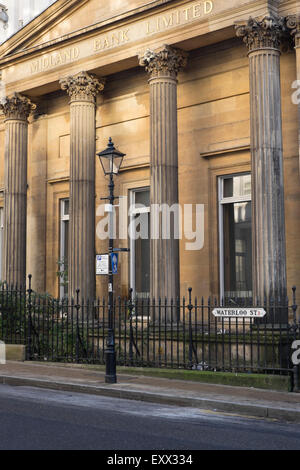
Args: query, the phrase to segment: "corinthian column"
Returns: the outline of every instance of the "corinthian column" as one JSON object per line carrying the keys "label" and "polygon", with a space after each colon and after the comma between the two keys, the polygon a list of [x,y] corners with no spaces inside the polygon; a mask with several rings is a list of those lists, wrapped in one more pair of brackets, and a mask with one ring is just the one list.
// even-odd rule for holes
{"label": "corinthian column", "polygon": [[[237,35],[243,39],[249,50],[250,72],[250,103],[252,174],[253,230],[253,254],[254,294],[261,302],[266,298],[276,297],[286,298],[286,261],[284,199],[281,100],[280,67],[280,39],[284,29],[284,19],[271,16],[267,16],[259,20],[251,18],[246,23],[237,25]],[[276,320],[281,315],[277,311]]]}
{"label": "corinthian column", "polygon": [[[140,60],[140,65],[145,67],[150,76],[149,82],[150,86],[150,106],[151,134],[150,139],[151,143],[150,152],[151,174],[151,220],[152,224],[151,255],[151,297],[157,299],[175,299],[180,295],[179,286],[179,240],[175,237],[179,227],[170,230],[170,236],[163,232],[163,224],[159,222],[159,218],[154,222],[155,216],[159,216],[158,207],[164,204],[171,206],[178,203],[178,137],[177,114],[177,74],[186,65],[187,55],[178,49],[165,45],[162,49],[154,52],[148,50]],[[160,222],[164,219],[161,215]]]}
{"label": "corinthian column", "polygon": [[16,93],[12,97],[8,97],[2,105],[1,103],[1,109],[5,116],[5,199],[4,222],[4,255],[3,278],[10,285],[26,286],[26,230],[27,208],[27,156],[28,134],[28,118],[30,114],[36,107],[28,98]]}
{"label": "corinthian column", "polygon": [[68,268],[69,278],[69,297],[74,297],[77,289],[80,289],[80,296],[84,299],[94,300],[95,296],[95,138],[95,120],[96,94],[104,89],[104,81],[83,71],[72,77],[69,77],[60,81],[62,89],[67,91],[70,97],[71,133],[70,178],[70,226],[69,249],[69,264]]}

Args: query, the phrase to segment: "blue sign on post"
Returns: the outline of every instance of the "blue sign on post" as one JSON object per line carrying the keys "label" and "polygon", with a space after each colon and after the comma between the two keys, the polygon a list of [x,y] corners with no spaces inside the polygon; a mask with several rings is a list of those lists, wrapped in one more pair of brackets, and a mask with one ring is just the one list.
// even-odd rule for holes
{"label": "blue sign on post", "polygon": [[119,257],[118,253],[111,253],[111,262],[112,270],[112,274],[117,274],[118,272],[118,261]]}

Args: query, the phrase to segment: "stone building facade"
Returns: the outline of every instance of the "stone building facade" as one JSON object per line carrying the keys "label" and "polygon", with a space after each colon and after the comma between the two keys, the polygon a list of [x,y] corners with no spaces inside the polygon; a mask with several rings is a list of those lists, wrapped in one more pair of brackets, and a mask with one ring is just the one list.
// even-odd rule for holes
{"label": "stone building facade", "polygon": [[[25,284],[27,274],[32,273],[34,290],[58,296],[73,295],[78,287],[83,296],[91,298],[107,294],[107,276],[95,276],[95,255],[107,253],[107,241],[103,235],[102,198],[108,194],[107,182],[96,154],[105,148],[110,137],[125,156],[119,175],[115,178],[116,192],[121,197],[116,217],[127,229],[114,244],[131,252],[120,254],[119,271],[115,278],[115,292],[125,296],[131,286],[137,296],[174,297],[185,294],[190,286],[195,294],[234,297],[285,297],[293,285],[300,285],[300,245],[298,241],[300,214],[298,81],[300,77],[300,1],[296,0],[154,0],[149,1],[135,0],[59,0],[0,47],[0,66],[5,97],[1,104],[0,139],[0,195],[2,279],[10,283]],[[132,239],[126,231],[137,218],[150,230],[152,207],[162,204],[179,205],[184,229],[181,237],[172,230],[169,237],[164,237],[160,226],[156,237]]]}

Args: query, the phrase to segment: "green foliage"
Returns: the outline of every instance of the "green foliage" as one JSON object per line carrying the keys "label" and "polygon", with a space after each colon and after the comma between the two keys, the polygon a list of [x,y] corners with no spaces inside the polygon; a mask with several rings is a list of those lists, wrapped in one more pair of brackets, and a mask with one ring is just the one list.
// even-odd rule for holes
{"label": "green foliage", "polygon": [[26,292],[16,291],[8,291],[3,283],[0,287],[0,336],[4,339],[11,337],[16,336],[20,338],[24,332],[23,323],[23,319],[26,308],[27,299],[26,298]]}
{"label": "green foliage", "polygon": [[68,271],[68,267],[67,262],[65,258],[63,258],[57,261],[58,268],[58,270],[56,273],[57,277],[59,278],[60,286],[64,288],[64,291],[66,291],[68,287],[69,281]]}
{"label": "green foliage", "polygon": [[26,332],[30,316],[32,318],[32,322],[42,317],[43,315],[48,316],[54,315],[58,308],[59,301],[47,294],[40,295],[33,291],[30,292],[25,290],[9,290],[5,284],[0,284],[0,338],[8,343],[11,342],[21,343],[25,344],[27,334]]}
{"label": "green foliage", "polygon": [[63,362],[74,360],[77,357],[82,358],[87,356],[87,350],[92,348],[92,344],[88,337],[87,332],[81,329],[71,328],[70,322],[67,327],[66,318],[57,319],[54,321],[44,322],[44,324],[39,323],[35,320],[32,321],[31,352],[32,359],[37,359],[41,360]]}

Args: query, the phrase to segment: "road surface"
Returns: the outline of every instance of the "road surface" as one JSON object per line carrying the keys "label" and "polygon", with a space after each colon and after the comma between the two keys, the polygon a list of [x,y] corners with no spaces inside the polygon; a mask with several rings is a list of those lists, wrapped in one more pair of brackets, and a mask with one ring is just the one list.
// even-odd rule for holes
{"label": "road surface", "polygon": [[184,408],[81,394],[46,390],[27,387],[12,387],[0,384],[0,449],[13,450],[50,450],[54,449],[111,450],[193,450],[288,449],[300,449],[300,427],[297,425],[250,418],[226,416],[220,413],[207,412],[191,408]]}

